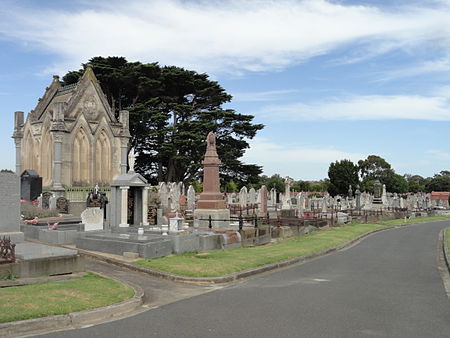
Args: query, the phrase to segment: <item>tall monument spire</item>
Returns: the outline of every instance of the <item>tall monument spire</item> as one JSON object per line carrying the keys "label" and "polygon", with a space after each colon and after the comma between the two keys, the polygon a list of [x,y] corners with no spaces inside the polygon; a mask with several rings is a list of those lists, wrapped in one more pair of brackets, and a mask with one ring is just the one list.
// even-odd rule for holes
{"label": "tall monument spire", "polygon": [[202,163],[204,167],[203,187],[203,191],[200,195],[194,214],[194,226],[207,227],[209,226],[209,220],[211,220],[211,226],[216,229],[229,229],[230,212],[227,208],[224,196],[220,191],[219,167],[221,163],[216,150],[216,138],[214,133],[210,132],[206,138],[207,144],[206,152]]}
{"label": "tall monument spire", "polygon": [[203,191],[198,202],[197,208],[202,209],[226,209],[226,204],[223,195],[220,190],[219,167],[221,163],[216,150],[216,138],[214,133],[210,132],[207,137],[207,147],[204,159],[202,163],[204,167],[203,187]]}

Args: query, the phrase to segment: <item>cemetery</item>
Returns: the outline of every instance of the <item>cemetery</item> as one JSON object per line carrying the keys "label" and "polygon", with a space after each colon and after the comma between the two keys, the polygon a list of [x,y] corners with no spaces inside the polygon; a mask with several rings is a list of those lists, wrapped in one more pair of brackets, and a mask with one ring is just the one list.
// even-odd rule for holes
{"label": "cemetery", "polygon": [[[85,259],[96,259],[141,272],[152,271],[159,277],[180,279],[197,283],[199,278],[216,278],[212,283],[227,282],[250,276],[252,272],[281,267],[334,251],[372,232],[389,228],[400,222],[405,224],[435,216],[450,215],[449,192],[440,191],[408,193],[390,192],[378,177],[370,187],[350,184],[338,193],[294,189],[295,181],[290,177],[283,178],[280,184],[241,184],[238,189],[227,189],[222,177],[223,159],[219,157],[220,133],[211,131],[200,136],[202,157],[195,164],[200,178],[190,181],[155,180],[144,172],[139,161],[139,144],[132,145],[130,113],[126,110],[113,111],[89,63],[76,84],[64,84],[55,76],[36,107],[24,120],[24,112],[16,112],[13,137],[16,144],[16,173],[0,172],[0,215],[0,279],[4,280],[2,287],[19,285],[21,280],[42,276],[71,279],[94,278],[87,270]],[[102,304],[119,302],[112,300]]]}

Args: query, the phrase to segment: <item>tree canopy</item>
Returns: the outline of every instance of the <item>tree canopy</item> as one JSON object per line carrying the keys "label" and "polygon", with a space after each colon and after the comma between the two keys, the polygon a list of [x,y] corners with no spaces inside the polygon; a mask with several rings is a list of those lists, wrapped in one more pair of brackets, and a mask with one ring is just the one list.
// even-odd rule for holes
{"label": "tree canopy", "polygon": [[331,163],[328,171],[328,175],[330,182],[328,192],[333,196],[338,194],[343,195],[347,195],[350,184],[354,190],[359,181],[358,173],[360,168],[350,160],[342,160]]}
{"label": "tree canopy", "polygon": [[[260,166],[243,163],[239,160],[249,146],[247,140],[253,138],[264,125],[253,123],[253,116],[238,113],[232,109],[225,109],[221,106],[233,98],[216,82],[209,79],[208,75],[174,66],[161,66],[157,63],[128,62],[124,57],[94,57],[89,61],[112,108],[117,115],[122,108],[130,111],[130,132],[132,136],[131,143],[137,153],[136,169],[153,183],[161,181],[181,181],[188,182],[199,178],[201,174],[202,162],[206,147],[205,138],[209,131],[215,132],[217,139],[217,151],[222,162],[221,179],[226,182],[230,180],[235,182],[256,183],[262,171]],[[87,65],[83,63],[83,69],[69,72],[62,78],[65,85],[77,82]]]}

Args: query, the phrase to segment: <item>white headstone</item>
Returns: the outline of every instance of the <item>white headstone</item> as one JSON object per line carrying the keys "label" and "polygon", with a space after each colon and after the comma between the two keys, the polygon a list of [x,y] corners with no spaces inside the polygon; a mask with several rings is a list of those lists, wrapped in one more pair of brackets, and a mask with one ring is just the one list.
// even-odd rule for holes
{"label": "white headstone", "polygon": [[191,184],[188,189],[187,196],[187,209],[193,211],[195,208],[195,190],[193,186]]}
{"label": "white headstone", "polygon": [[242,187],[239,193],[239,202],[241,207],[246,207],[246,206],[248,202],[248,194],[246,186]]}
{"label": "white headstone", "polygon": [[252,187],[249,191],[248,198],[249,204],[255,204],[256,202],[256,190],[253,188]]}
{"label": "white headstone", "polygon": [[98,207],[94,207],[92,208],[88,208],[81,213],[81,218],[82,222],[85,226],[85,231],[88,231],[103,230],[103,210]]}

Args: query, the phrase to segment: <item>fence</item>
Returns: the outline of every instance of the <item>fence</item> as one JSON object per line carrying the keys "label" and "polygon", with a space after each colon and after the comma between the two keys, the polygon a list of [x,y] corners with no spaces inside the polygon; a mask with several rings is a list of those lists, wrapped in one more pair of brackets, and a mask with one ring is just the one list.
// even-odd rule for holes
{"label": "fence", "polygon": [[[72,202],[85,202],[89,193],[95,189],[95,187],[66,187],[65,190],[65,198]],[[111,188],[109,187],[99,187],[99,191],[103,193],[106,193],[106,197],[110,200],[110,196]]]}

